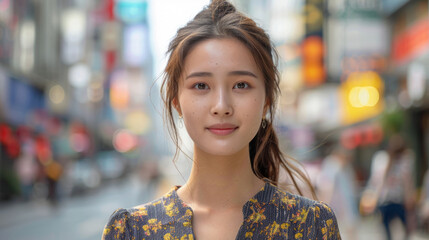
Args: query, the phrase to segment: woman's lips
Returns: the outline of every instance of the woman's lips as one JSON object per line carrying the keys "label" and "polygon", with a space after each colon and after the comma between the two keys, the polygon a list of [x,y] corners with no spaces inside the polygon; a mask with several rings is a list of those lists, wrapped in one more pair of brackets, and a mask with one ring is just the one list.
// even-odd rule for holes
{"label": "woman's lips", "polygon": [[238,127],[236,125],[230,124],[216,124],[207,128],[211,133],[222,136],[228,135],[235,131]]}

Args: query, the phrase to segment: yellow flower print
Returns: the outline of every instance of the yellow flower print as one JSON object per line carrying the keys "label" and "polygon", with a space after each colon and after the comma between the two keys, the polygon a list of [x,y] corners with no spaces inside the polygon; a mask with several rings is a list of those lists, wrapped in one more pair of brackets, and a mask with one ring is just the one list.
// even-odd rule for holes
{"label": "yellow flower print", "polygon": [[253,207],[251,207],[251,208],[253,212],[250,216],[249,219],[253,222],[257,223],[262,221],[266,219],[266,216],[262,213],[264,213],[265,209],[259,209],[259,211],[255,211]]}
{"label": "yellow flower print", "polygon": [[180,239],[181,240],[193,240],[193,235],[191,234],[186,235],[188,234],[183,235]]}
{"label": "yellow flower print", "polygon": [[322,227],[321,230],[323,235],[325,235],[327,232],[327,227]]}
{"label": "yellow flower print", "polygon": [[281,229],[285,230],[289,228],[290,224],[291,223],[284,223],[282,224],[281,225]]}
{"label": "yellow flower print", "polygon": [[151,225],[149,225],[152,231],[154,231],[156,234],[157,230],[158,230],[162,228],[161,222],[159,221],[156,220],[158,219],[149,219],[148,222]]}
{"label": "yellow flower print", "polygon": [[103,232],[103,235],[108,235],[111,230],[110,228],[105,228]]}
{"label": "yellow flower print", "polygon": [[164,235],[163,238],[165,240],[174,240],[174,236],[173,238],[170,233],[168,233]]}
{"label": "yellow flower print", "polygon": [[297,213],[300,215],[301,219],[301,223],[304,223],[306,221],[309,211],[308,209],[301,209],[303,210]]}
{"label": "yellow flower print", "polygon": [[297,204],[296,199],[294,199],[290,198],[286,196],[282,198],[281,197],[281,201],[286,204],[287,208],[287,209],[291,209],[293,207]]}
{"label": "yellow flower print", "polygon": [[124,220],[120,219],[121,220],[115,220],[114,224],[113,225],[113,226],[115,229],[116,230],[120,233],[123,233],[125,230],[125,224]]}
{"label": "yellow flower print", "polygon": [[148,220],[148,224],[142,226],[142,228],[147,236],[150,236],[151,234],[150,230],[154,232],[155,233],[157,233],[158,230],[162,228],[161,222],[154,218]]}
{"label": "yellow flower print", "polygon": [[253,198],[249,200],[251,201],[249,202],[255,203],[259,202],[255,199]]}
{"label": "yellow flower print", "polygon": [[279,231],[279,227],[281,226],[274,221],[270,226],[270,235],[272,236],[278,233]]}
{"label": "yellow flower print", "polygon": [[184,221],[183,224],[183,226],[187,227],[191,226],[191,222],[189,218],[190,217],[192,216],[192,211],[189,209],[187,209],[184,215],[179,218],[179,221]]}
{"label": "yellow flower print", "polygon": [[295,223],[300,222],[300,224],[304,223],[306,221],[309,211],[308,209],[300,209],[296,214],[292,214],[293,220],[291,220]]}
{"label": "yellow flower print", "polygon": [[185,216],[191,216],[192,215],[192,211],[189,209],[187,209],[185,213]]}
{"label": "yellow flower print", "polygon": [[[316,239],[324,240],[333,239],[341,239],[334,213],[330,214],[332,210],[328,205],[315,203],[299,197],[277,191],[268,202],[256,197],[250,200],[250,204],[246,205],[243,225],[240,229],[238,236],[244,239],[260,239],[273,240],[274,238],[302,240],[314,236],[313,240]],[[170,193],[170,197],[164,197],[160,200],[144,205],[137,206],[127,213],[130,215],[123,215],[120,211],[110,220],[103,233],[104,239],[120,239],[125,237],[125,232],[130,231],[130,239],[137,240],[137,235],[139,240],[145,239],[174,240],[194,240],[192,232],[192,219],[193,211],[185,204],[182,205],[175,195]],[[271,210],[277,208],[277,214]],[[321,226],[314,225],[315,222],[320,223]]]}
{"label": "yellow flower print", "polygon": [[144,207],[140,208],[137,208],[139,209],[131,214],[132,217],[147,216],[147,209]]}
{"label": "yellow flower print", "polygon": [[176,216],[179,212],[177,207],[176,207],[174,202],[169,203],[171,204],[166,205],[166,214],[171,217]]}
{"label": "yellow flower print", "polygon": [[330,212],[332,212],[332,209],[328,207],[325,203],[322,202],[322,207],[326,210]]}
{"label": "yellow flower print", "polygon": [[184,228],[185,227],[187,227],[191,226],[191,222],[187,221],[183,223]]}
{"label": "yellow flower print", "polygon": [[304,230],[300,224],[299,226],[296,227],[298,228],[294,228],[294,233],[295,231],[294,238],[295,239],[302,239],[304,235],[307,232],[305,231]]}
{"label": "yellow flower print", "polygon": [[147,225],[143,225],[142,228],[147,236],[150,236],[151,235],[149,229],[151,228]]}
{"label": "yellow flower print", "polygon": [[320,209],[317,205],[315,208],[314,206],[314,213],[316,218],[320,218]]}

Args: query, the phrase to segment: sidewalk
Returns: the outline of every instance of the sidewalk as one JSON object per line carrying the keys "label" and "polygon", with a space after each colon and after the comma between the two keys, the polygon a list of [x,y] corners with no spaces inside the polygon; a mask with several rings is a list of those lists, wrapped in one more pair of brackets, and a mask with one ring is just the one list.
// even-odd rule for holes
{"label": "sidewalk", "polygon": [[25,202],[9,202],[0,204],[0,239],[15,240],[31,239],[34,240],[87,240],[100,239],[104,226],[113,212],[120,207],[129,208],[154,199],[154,192],[159,186],[149,187],[134,176],[130,176],[120,181],[114,182],[107,184],[96,190],[87,193],[62,200],[54,208],[48,201],[40,200]]}
{"label": "sidewalk", "polygon": [[[355,237],[351,236],[348,236],[346,232],[341,232],[343,240],[347,240],[351,239],[356,240],[382,240],[386,239],[385,236],[384,229],[381,222],[380,216],[375,214],[371,216],[363,217],[360,222],[356,232],[357,233]],[[401,224],[399,219],[393,221],[391,227],[393,231],[392,236],[394,240],[401,240],[405,239],[404,236],[404,230]],[[413,232],[409,238],[409,240],[429,240],[429,235],[426,235],[419,231],[415,231],[417,232]]]}

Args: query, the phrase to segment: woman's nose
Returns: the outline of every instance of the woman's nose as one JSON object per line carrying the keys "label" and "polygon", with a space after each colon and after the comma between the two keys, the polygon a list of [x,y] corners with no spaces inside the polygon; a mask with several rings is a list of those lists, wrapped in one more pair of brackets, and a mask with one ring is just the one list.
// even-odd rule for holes
{"label": "woman's nose", "polygon": [[228,94],[227,90],[223,89],[218,89],[215,93],[213,97],[213,105],[211,111],[212,115],[223,116],[229,116],[233,114],[233,108],[231,102],[231,98],[230,94]]}

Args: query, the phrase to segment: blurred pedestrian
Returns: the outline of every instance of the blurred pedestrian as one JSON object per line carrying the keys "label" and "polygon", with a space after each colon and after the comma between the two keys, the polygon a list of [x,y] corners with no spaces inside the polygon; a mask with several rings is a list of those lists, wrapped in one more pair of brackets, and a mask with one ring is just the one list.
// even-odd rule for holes
{"label": "blurred pedestrian", "polygon": [[190,177],[184,185],[175,187],[161,198],[133,209],[119,209],[111,217],[104,231],[104,239],[306,239],[341,239],[335,215],[330,207],[324,203],[293,194],[278,187],[279,170],[284,167],[301,195],[296,179],[301,177],[310,185],[309,179],[291,160],[285,157],[281,151],[273,124],[280,79],[273,56],[274,50],[268,35],[254,21],[238,11],[232,4],[224,0],[213,0],[185,26],[179,29],[169,46],[169,54],[162,87],[167,118],[174,141],[178,144],[177,128],[172,114],[176,112],[194,143],[193,162]]}
{"label": "blurred pedestrian", "polygon": [[349,239],[355,239],[357,234],[356,230],[360,219],[358,208],[357,194],[356,177],[354,169],[352,165],[352,157],[350,152],[340,145],[338,143],[327,157],[326,156],[322,163],[321,170],[318,177],[317,184],[318,195],[322,201],[327,202],[333,209],[338,219],[339,227],[342,233]]}
{"label": "blurred pedestrian", "polygon": [[15,170],[19,179],[21,187],[21,195],[24,200],[30,200],[33,190],[33,186],[37,178],[40,166],[37,161],[35,156],[34,143],[33,139],[27,137],[22,143],[22,150],[20,155],[17,159],[15,163]]}
{"label": "blurred pedestrian", "polygon": [[378,195],[382,184],[389,158],[387,151],[383,149],[379,149],[381,150],[376,151],[373,156],[371,162],[370,172],[370,176],[366,186],[361,196],[360,203],[360,211],[362,215],[368,215],[372,214],[376,211],[378,204]]}
{"label": "blurred pedestrian", "polygon": [[63,173],[63,169],[60,163],[57,162],[54,157],[49,139],[49,138],[41,134],[36,139],[36,155],[38,160],[43,167],[43,173],[45,177],[47,189],[48,189],[47,198],[52,205],[52,206],[56,206],[58,202],[58,183]]}
{"label": "blurred pedestrian", "polygon": [[[372,166],[371,175],[369,182],[368,190],[373,196],[374,202],[377,202],[378,209],[380,212],[387,239],[392,239],[392,230],[389,225],[394,219],[399,218],[402,224],[407,238],[410,234],[412,227],[412,220],[415,204],[415,193],[414,182],[412,174],[412,170],[414,165],[414,155],[412,151],[408,149],[402,136],[398,135],[393,135],[389,140],[387,151],[378,152],[374,158]],[[365,193],[361,201],[361,206],[369,205],[366,203],[369,194]]]}

